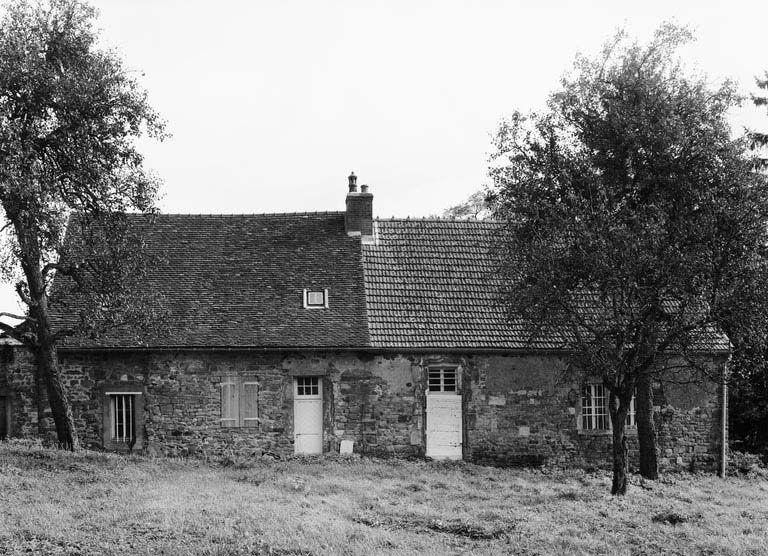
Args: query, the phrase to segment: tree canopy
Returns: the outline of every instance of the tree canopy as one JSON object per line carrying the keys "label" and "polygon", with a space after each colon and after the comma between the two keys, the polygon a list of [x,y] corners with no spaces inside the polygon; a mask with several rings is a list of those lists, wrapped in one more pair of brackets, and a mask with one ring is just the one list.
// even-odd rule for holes
{"label": "tree canopy", "polygon": [[[147,306],[132,296],[131,288],[142,276],[141,239],[125,233],[123,213],[153,211],[159,181],[146,172],[135,139],[145,134],[162,139],[164,125],[149,103],[135,73],[126,68],[115,52],[101,47],[95,26],[96,10],[80,0],[52,0],[32,3],[19,0],[8,5],[0,26],[0,203],[5,221],[6,274],[17,276],[16,290],[28,309],[23,327],[0,326],[3,330],[29,347],[35,355],[40,379],[45,385],[61,445],[77,447],[77,437],[69,405],[58,372],[55,344],[64,335],[80,333],[97,334],[100,329],[146,315]],[[69,282],[69,291],[88,298],[90,305],[67,328],[54,331],[50,315],[61,298],[50,288],[55,275],[58,283]]]}
{"label": "tree canopy", "polygon": [[[763,258],[750,276],[751,282],[744,281],[740,289],[733,292],[731,302],[722,309],[721,322],[734,346],[731,377],[731,387],[729,421],[729,437],[732,448],[759,454],[768,462],[768,262]],[[767,168],[766,149],[768,145],[768,133],[751,130],[747,132],[756,156],[756,167],[762,171]],[[768,107],[768,72],[755,80],[760,93],[751,95],[752,100],[757,107]]]}
{"label": "tree canopy", "polygon": [[[625,418],[635,389],[648,418],[650,378],[680,366],[680,361],[705,373],[708,369],[696,356],[718,342],[720,316],[738,288],[752,288],[747,279],[761,262],[768,208],[768,186],[764,175],[756,173],[748,138],[732,138],[727,111],[743,99],[730,81],[715,85],[683,67],[677,55],[678,48],[694,38],[687,29],[668,24],[660,27],[648,44],[633,42],[621,31],[595,58],[578,56],[573,70],[550,96],[545,111],[526,115],[516,113],[498,127],[490,172],[495,215],[506,222],[498,247],[504,284],[503,299],[512,317],[524,316],[535,327],[562,330],[563,344],[571,353],[571,367],[584,376],[598,377],[609,391],[609,409],[613,428],[614,494],[626,492],[626,460],[623,451]],[[651,420],[648,440],[655,451]]]}

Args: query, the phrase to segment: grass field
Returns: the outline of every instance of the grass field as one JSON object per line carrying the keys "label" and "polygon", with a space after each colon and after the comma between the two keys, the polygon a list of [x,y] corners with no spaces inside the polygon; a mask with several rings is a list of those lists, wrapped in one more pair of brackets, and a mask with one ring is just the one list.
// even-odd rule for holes
{"label": "grass field", "polygon": [[593,554],[768,554],[768,481],[756,477],[721,480],[713,476],[672,475],[659,482],[643,485],[634,476],[628,497],[615,499],[608,494],[610,477],[606,473],[588,474],[578,471],[502,470],[471,465],[388,460],[295,459],[218,468],[201,462],[128,457],[90,452],[70,454],[40,448],[0,443],[0,554],[436,554]]}

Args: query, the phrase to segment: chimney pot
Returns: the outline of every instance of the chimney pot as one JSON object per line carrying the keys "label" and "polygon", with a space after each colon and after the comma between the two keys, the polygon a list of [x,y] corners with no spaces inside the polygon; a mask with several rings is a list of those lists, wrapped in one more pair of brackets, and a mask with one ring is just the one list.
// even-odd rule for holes
{"label": "chimney pot", "polygon": [[372,237],[373,233],[373,221],[372,204],[373,196],[368,190],[368,185],[362,185],[360,194],[357,191],[357,177],[353,172],[349,177],[349,192],[346,197],[345,227],[346,231],[349,236],[361,236],[363,239]]}

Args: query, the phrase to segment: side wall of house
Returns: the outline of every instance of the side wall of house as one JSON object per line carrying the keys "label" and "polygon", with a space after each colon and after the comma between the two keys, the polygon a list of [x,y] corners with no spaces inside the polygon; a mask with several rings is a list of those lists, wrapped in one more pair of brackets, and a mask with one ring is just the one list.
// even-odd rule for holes
{"label": "side wall of house", "polygon": [[[167,352],[88,352],[60,354],[61,369],[84,445],[104,446],[105,411],[110,390],[140,392],[143,410],[138,417],[142,435],[141,448],[151,453],[174,455],[254,457],[266,453],[293,454],[294,380],[298,375],[323,377],[323,451],[337,453],[342,440],[353,440],[355,452],[376,455],[424,456],[426,445],[427,368],[436,365],[456,367],[462,399],[463,459],[493,465],[545,464],[607,465],[611,437],[607,431],[580,431],[580,386],[563,379],[564,360],[552,355],[493,355],[325,353]],[[680,383],[657,384],[655,404],[661,462],[665,466],[715,468],[719,451],[719,417],[717,388]],[[18,348],[5,353],[0,372],[0,393],[12,401],[12,436],[35,436],[41,428],[50,429],[48,416],[39,428],[32,360],[26,351]],[[238,376],[257,383],[258,425],[247,428],[222,426],[221,383]],[[629,431],[631,458],[636,461],[636,437]]]}

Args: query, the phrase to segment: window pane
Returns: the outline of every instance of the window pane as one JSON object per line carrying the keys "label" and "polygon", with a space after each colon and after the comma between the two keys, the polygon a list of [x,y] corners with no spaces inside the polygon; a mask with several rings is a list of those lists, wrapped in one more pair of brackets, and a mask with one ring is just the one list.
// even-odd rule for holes
{"label": "window pane", "polygon": [[585,386],[582,391],[581,402],[582,426],[583,429],[587,430],[591,429],[592,409],[592,398],[590,386]]}
{"label": "window pane", "polygon": [[428,373],[428,383],[429,391],[441,391],[441,376],[442,374],[440,369],[431,369]]}
{"label": "window pane", "polygon": [[135,421],[134,408],[134,395],[126,394],[110,395],[111,414],[112,420],[112,438],[114,441],[127,443],[132,441],[134,437],[134,425]]}
{"label": "window pane", "polygon": [[435,392],[457,392],[457,373],[456,369],[449,369],[437,368],[437,369],[428,369],[428,391]]}
{"label": "window pane", "polygon": [[632,427],[636,426],[636,419],[635,398],[634,393],[630,401],[630,404],[626,420],[626,426]]}
{"label": "window pane", "polygon": [[603,384],[591,384],[585,386],[582,391],[581,407],[582,413],[582,428],[586,430],[606,430],[610,428],[607,407],[607,401]]}
{"label": "window pane", "polygon": [[297,395],[300,396],[319,395],[319,377],[297,377]]}
{"label": "window pane", "polygon": [[596,418],[596,422],[595,427],[600,430],[608,429],[608,420],[606,398],[604,386],[600,384],[593,385],[594,393],[594,411]]}
{"label": "window pane", "polygon": [[325,306],[325,299],[324,291],[307,291],[307,305],[314,306]]}

